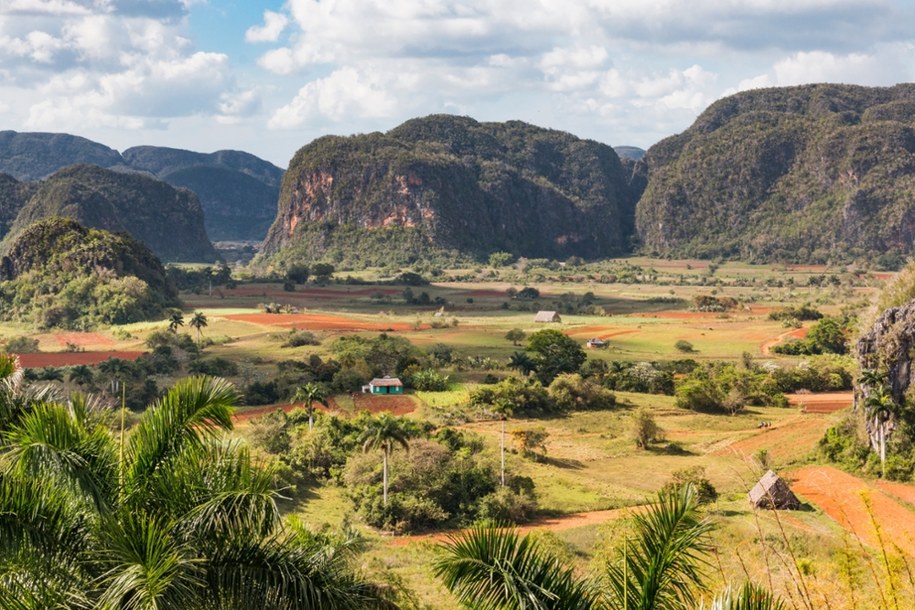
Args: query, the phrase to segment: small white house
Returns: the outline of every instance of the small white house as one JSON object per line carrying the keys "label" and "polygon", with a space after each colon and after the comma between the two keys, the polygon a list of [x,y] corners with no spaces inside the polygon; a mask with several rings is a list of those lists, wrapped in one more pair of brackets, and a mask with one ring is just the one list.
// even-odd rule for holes
{"label": "small white house", "polygon": [[403,384],[400,379],[395,377],[386,376],[382,378],[375,378],[370,381],[368,385],[362,387],[362,393],[381,394],[403,394]]}
{"label": "small white house", "polygon": [[607,342],[599,338],[591,338],[586,342],[586,347],[592,349],[601,349],[607,347]]}

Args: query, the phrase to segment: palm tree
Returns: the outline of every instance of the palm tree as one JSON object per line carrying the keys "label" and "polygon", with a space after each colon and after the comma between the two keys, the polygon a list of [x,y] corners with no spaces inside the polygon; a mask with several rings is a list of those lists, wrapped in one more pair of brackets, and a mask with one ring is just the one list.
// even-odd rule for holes
{"label": "palm tree", "polygon": [[180,310],[174,309],[176,310],[172,310],[169,316],[169,321],[168,330],[173,333],[177,334],[178,327],[184,326],[184,316]]}
{"label": "palm tree", "polygon": [[885,477],[886,441],[888,428],[894,419],[898,409],[898,405],[890,392],[883,386],[877,386],[876,390],[871,392],[865,400],[865,409],[868,416],[873,422],[874,439],[877,445],[874,449],[878,450],[881,463],[882,477]]}
{"label": "palm tree", "polygon": [[316,402],[328,408],[327,391],[323,385],[312,382],[301,386],[297,387],[290,402],[295,403],[301,401],[305,404],[308,415],[309,431],[313,428],[314,402]]}
{"label": "palm tree", "polygon": [[505,487],[505,434],[506,422],[511,415],[513,410],[512,404],[507,400],[503,398],[498,398],[492,405],[492,410],[500,416],[501,424],[500,446],[501,486]]}
{"label": "palm tree", "polygon": [[383,455],[383,504],[387,506],[388,490],[388,456],[398,444],[408,451],[410,434],[403,422],[402,418],[396,418],[387,413],[383,413],[370,421],[368,426],[363,432],[361,439],[363,443],[363,453],[381,448]]}
{"label": "palm tree", "polygon": [[[658,502],[636,516],[636,540],[620,549],[618,561],[607,566],[607,577],[602,583],[580,580],[529,534],[521,538],[510,528],[488,525],[479,525],[449,538],[433,567],[436,574],[464,607],[483,610],[676,610],[695,607],[695,594],[703,589],[702,568],[711,549],[708,543],[710,521],[700,517],[695,489],[688,485],[673,492],[659,494]],[[715,610],[783,610],[784,605],[777,597],[758,587],[747,585],[735,596],[727,592],[716,601]]]}
{"label": "palm tree", "polygon": [[521,351],[516,351],[509,358],[508,368],[517,370],[527,377],[531,372],[535,371],[537,367],[536,363],[527,352]]}
{"label": "palm tree", "polygon": [[199,347],[201,342],[202,328],[207,327],[208,323],[206,316],[201,311],[196,311],[193,315],[189,323],[190,326],[196,329],[197,335],[197,342]]}
{"label": "palm tree", "polygon": [[81,387],[85,385],[91,385],[94,379],[94,375],[91,368],[86,365],[75,365],[70,368],[68,376],[69,381],[76,384]]}
{"label": "palm tree", "polygon": [[[0,420],[0,564],[5,568],[0,583],[0,608],[31,610],[42,608],[116,608],[194,610],[205,608],[257,608],[267,610],[379,607],[385,591],[364,580],[352,567],[346,545],[312,536],[290,536],[283,530],[273,486],[274,471],[257,468],[245,446],[222,439],[222,433],[232,427],[231,412],[237,395],[229,382],[201,377],[184,380],[145,411],[138,425],[130,433],[120,458],[116,440],[90,402],[78,396],[67,403],[32,399],[16,416]],[[17,399],[11,385],[0,384],[0,406]]]}
{"label": "palm tree", "polygon": [[132,366],[130,362],[124,359],[110,357],[98,365],[99,371],[109,377],[111,382],[112,392],[116,392],[120,388],[123,378],[132,372]]}

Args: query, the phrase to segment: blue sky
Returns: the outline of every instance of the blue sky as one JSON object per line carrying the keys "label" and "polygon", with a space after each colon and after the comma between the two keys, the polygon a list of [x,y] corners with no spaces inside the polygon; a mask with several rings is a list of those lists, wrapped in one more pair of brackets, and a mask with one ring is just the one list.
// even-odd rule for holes
{"label": "blue sky", "polygon": [[646,146],[686,128],[712,101],[740,90],[818,82],[888,85],[915,80],[915,3],[905,0],[461,0],[269,0],[0,0],[0,129],[70,132],[122,149],[133,145],[150,144],[209,151],[225,148],[244,149],[283,166],[297,149],[320,135],[388,130],[408,118],[434,113],[465,114],[481,120],[522,120],[611,144]]}

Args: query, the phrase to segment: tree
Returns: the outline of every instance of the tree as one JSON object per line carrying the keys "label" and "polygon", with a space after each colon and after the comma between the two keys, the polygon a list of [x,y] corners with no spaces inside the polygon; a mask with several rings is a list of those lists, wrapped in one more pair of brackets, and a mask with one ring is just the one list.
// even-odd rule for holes
{"label": "tree", "polygon": [[311,382],[296,388],[291,401],[293,403],[303,401],[308,413],[308,418],[309,430],[313,429],[314,402],[316,402],[328,408],[327,391],[323,385]]}
{"label": "tree", "polygon": [[76,365],[70,368],[68,378],[69,381],[76,384],[81,387],[85,385],[91,385],[94,379],[94,375],[91,368],[86,365]]}
{"label": "tree", "polygon": [[169,321],[168,330],[173,333],[177,334],[178,327],[184,326],[185,323],[183,313],[179,310],[172,310],[169,316]]}
{"label": "tree", "polygon": [[527,350],[535,354],[534,358],[537,365],[536,372],[537,376],[544,385],[548,385],[559,374],[577,372],[587,358],[583,348],[577,341],[555,329],[544,329],[531,334],[528,340]]}
{"label": "tree", "polygon": [[133,370],[132,364],[124,359],[110,357],[98,365],[98,370],[110,379],[112,393],[117,393],[120,389],[125,377],[132,374]]}
{"label": "tree", "polygon": [[383,504],[387,506],[388,490],[388,457],[398,444],[408,451],[410,433],[401,418],[396,418],[387,413],[383,413],[377,417],[371,420],[362,435],[361,440],[363,444],[363,452],[381,449],[383,456]]}
{"label": "tree", "polygon": [[663,431],[658,425],[650,412],[643,407],[637,410],[632,417],[632,436],[637,446],[642,449],[648,449],[651,443],[655,442],[663,438]]}
{"label": "tree", "polygon": [[318,283],[325,283],[330,280],[336,268],[332,264],[326,263],[316,263],[312,265],[310,272],[314,279],[314,281]]}
{"label": "tree", "polygon": [[506,332],[505,339],[511,341],[514,346],[518,346],[522,340],[526,337],[526,333],[522,329],[518,328],[514,328]]}
{"label": "tree", "polygon": [[[883,386],[879,386],[870,393],[865,401],[865,411],[872,420],[871,432],[872,447],[879,452],[881,464],[881,476],[885,478],[886,442],[889,428],[894,420],[898,410],[898,405],[890,392]],[[876,440],[876,446],[873,445]]]}
{"label": "tree", "polygon": [[516,351],[509,357],[508,368],[517,370],[525,376],[536,370],[537,366],[536,362],[532,359],[528,353],[521,351]]}
{"label": "tree", "polygon": [[201,344],[202,328],[207,327],[208,325],[208,321],[206,316],[203,312],[195,311],[189,323],[190,326],[196,329],[198,346]]}
{"label": "tree", "polygon": [[505,431],[507,419],[511,416],[513,409],[511,403],[505,399],[499,398],[493,403],[491,407],[494,412],[500,416],[501,425],[500,446],[500,483],[503,488],[505,485]]}
{"label": "tree", "polygon": [[275,471],[259,469],[243,444],[225,441],[221,435],[232,427],[231,411],[237,396],[228,381],[194,377],[181,382],[144,412],[138,425],[119,443],[89,400],[76,394],[65,404],[38,399],[19,403],[12,383],[0,387],[0,404],[23,407],[0,421],[0,448],[4,456],[0,478],[0,565],[4,565],[4,578],[0,580],[0,607],[22,609],[85,607],[190,610],[205,608],[256,608],[265,610],[374,607],[384,593],[355,572],[349,559],[353,542],[311,534],[293,525],[285,530],[276,504]]}

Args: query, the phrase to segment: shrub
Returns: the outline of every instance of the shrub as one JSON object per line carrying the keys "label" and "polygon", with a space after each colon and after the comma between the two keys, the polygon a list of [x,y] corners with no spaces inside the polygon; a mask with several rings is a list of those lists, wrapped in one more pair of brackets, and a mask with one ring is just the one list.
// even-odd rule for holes
{"label": "shrub", "polygon": [[642,449],[648,449],[651,444],[663,440],[663,430],[659,427],[651,413],[646,408],[640,408],[632,415],[632,423],[631,434],[637,446]]}
{"label": "shrub", "polygon": [[293,328],[282,343],[282,347],[287,347],[292,348],[304,346],[312,346],[320,344],[320,340],[318,340],[314,334],[308,331],[298,331]]}
{"label": "shrub", "polygon": [[537,504],[534,494],[523,489],[516,490],[509,486],[503,486],[479,500],[479,518],[499,522],[521,523],[530,520],[536,512]]}
{"label": "shrub", "polygon": [[543,426],[535,428],[516,429],[511,432],[512,443],[516,450],[526,457],[534,459],[539,461],[546,455],[546,440],[550,435]]}
{"label": "shrub", "polygon": [[581,410],[602,410],[616,407],[616,397],[611,391],[601,385],[594,378],[583,378],[579,373],[558,375],[549,386],[548,393],[557,408],[564,411]]}
{"label": "shrub", "polygon": [[688,341],[684,340],[678,340],[675,344],[675,348],[679,351],[685,353],[690,353],[695,351],[692,343]]}
{"label": "shrub", "polygon": [[432,369],[423,369],[411,375],[410,382],[413,388],[420,391],[437,392],[446,391],[449,386],[450,380],[449,376]]}
{"label": "shrub", "polygon": [[6,351],[16,353],[34,353],[40,351],[38,340],[27,336],[17,336],[8,340],[6,346]]}
{"label": "shrub", "polygon": [[673,472],[672,480],[665,484],[660,492],[663,494],[669,494],[676,493],[677,490],[688,484],[692,485],[696,491],[697,495],[697,500],[699,504],[704,504],[713,502],[717,500],[719,495],[715,488],[706,476],[705,468],[701,466],[697,466],[680,470]]}
{"label": "shrub", "polygon": [[219,377],[226,377],[238,375],[238,365],[234,362],[225,358],[218,357],[194,360],[188,367],[189,373]]}

